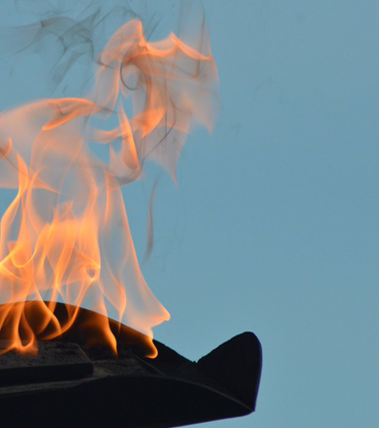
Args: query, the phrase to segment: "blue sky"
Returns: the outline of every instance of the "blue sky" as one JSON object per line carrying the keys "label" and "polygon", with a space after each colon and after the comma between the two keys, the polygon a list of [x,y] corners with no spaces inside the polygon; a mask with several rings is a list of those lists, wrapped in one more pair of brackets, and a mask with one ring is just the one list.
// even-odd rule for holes
{"label": "blue sky", "polygon": [[[171,321],[155,329],[155,337],[189,358],[196,360],[234,335],[247,330],[255,331],[263,346],[263,370],[256,413],[245,418],[204,424],[209,427],[310,428],[317,427],[374,428],[379,425],[377,406],[379,398],[379,315],[378,311],[379,199],[378,181],[379,141],[378,101],[379,51],[379,4],[374,1],[246,1],[206,0],[204,6],[211,37],[211,46],[219,69],[221,106],[213,135],[199,128],[190,136],[178,166],[178,190],[167,175],[162,176],[157,191],[155,210],[155,236],[153,253],[143,271],[151,288],[171,314]],[[146,216],[152,179],[144,183],[135,183],[124,191],[133,235],[141,261],[144,253]],[[139,12],[160,21],[154,35],[158,38],[175,28],[179,2],[140,2]],[[1,108],[11,99],[16,105],[23,97],[44,96],[36,83],[31,87],[26,74],[13,86],[15,79],[11,76],[0,85],[2,93]],[[2,62],[0,76],[7,76],[7,63]],[[21,92],[20,87],[29,88],[29,93]],[[157,170],[152,167],[151,178]]]}
{"label": "blue sky", "polygon": [[[379,51],[378,2],[334,1],[313,2],[291,1],[204,1],[211,34],[211,46],[219,68],[222,106],[212,137],[201,131],[191,136],[178,168],[180,192],[177,196],[169,183],[161,193],[172,194],[179,216],[162,269],[158,247],[146,271],[148,281],[171,313],[172,321],[156,330],[156,337],[195,360],[233,335],[245,330],[255,331],[263,345],[263,371],[256,413],[245,418],[208,424],[215,427],[378,427],[377,403],[379,399],[378,228],[378,197],[379,123],[377,119],[379,92]],[[167,215],[167,205],[157,203],[157,223]]]}

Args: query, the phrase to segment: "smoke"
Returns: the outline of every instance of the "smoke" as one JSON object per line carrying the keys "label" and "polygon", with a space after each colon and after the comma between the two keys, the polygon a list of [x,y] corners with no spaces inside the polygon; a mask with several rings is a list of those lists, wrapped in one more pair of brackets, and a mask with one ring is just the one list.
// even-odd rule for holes
{"label": "smoke", "polygon": [[26,102],[38,92],[40,97],[57,96],[83,96],[94,83],[88,80],[93,74],[92,70],[96,67],[96,59],[109,38],[122,24],[131,19],[140,17],[130,6],[128,2],[115,0],[105,2],[95,1],[58,1],[32,0],[17,0],[2,3],[0,11],[0,56],[1,63],[0,72],[2,79],[2,90],[10,89],[14,92],[7,97],[7,108],[12,103]]}

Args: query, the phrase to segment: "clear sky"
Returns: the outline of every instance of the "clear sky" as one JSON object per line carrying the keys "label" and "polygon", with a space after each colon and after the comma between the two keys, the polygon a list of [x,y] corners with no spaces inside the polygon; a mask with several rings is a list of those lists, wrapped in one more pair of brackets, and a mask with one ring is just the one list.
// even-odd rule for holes
{"label": "clear sky", "polygon": [[[378,286],[379,198],[378,184],[379,138],[378,104],[379,96],[379,3],[374,1],[223,1],[204,1],[211,34],[211,44],[219,69],[222,106],[212,138],[200,132],[191,137],[178,168],[180,193],[177,197],[183,219],[166,258],[163,271],[159,271],[159,251],[152,256],[147,275],[150,285],[158,278],[157,294],[171,312],[172,320],[156,330],[156,336],[185,355],[196,359],[233,335],[250,329],[258,335],[263,347],[263,370],[256,413],[245,418],[208,424],[215,427],[306,428],[333,427],[379,427],[378,403],[379,399],[379,290]],[[158,206],[157,210],[163,218],[168,206]]]}
{"label": "clear sky", "polygon": [[[379,134],[378,108],[379,92],[379,3],[375,1],[321,0],[316,2],[268,0],[205,0],[204,7],[211,35],[211,47],[219,69],[221,106],[213,135],[199,128],[190,136],[178,166],[178,190],[165,174],[158,185],[154,215],[155,232],[153,252],[143,271],[152,290],[172,315],[171,321],[155,329],[155,337],[188,358],[196,360],[234,335],[247,330],[255,332],[263,345],[263,369],[256,413],[240,419],[210,423],[203,426],[226,428],[378,427],[379,362],[379,266],[379,192],[378,188]],[[146,212],[151,184],[136,183],[125,191],[129,218],[138,253],[142,261],[145,243]],[[30,74],[19,72],[17,80],[7,74],[7,63],[3,62],[0,71],[1,108],[25,98],[43,96],[37,84],[30,86]],[[178,1],[142,2],[137,5],[132,6],[159,22],[155,36],[166,35],[177,20]],[[29,89],[20,96],[20,87]],[[34,73],[39,74],[37,61]]]}

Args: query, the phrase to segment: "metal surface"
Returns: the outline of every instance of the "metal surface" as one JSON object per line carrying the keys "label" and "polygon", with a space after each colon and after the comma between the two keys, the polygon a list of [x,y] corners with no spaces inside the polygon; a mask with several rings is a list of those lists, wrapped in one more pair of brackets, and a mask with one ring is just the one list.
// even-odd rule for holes
{"label": "metal surface", "polygon": [[[45,382],[60,381],[80,378],[92,374],[93,370],[93,365],[88,357],[77,344],[68,342],[42,342],[39,344],[38,355],[22,355],[11,352],[0,356],[0,387],[15,385],[21,385]],[[0,342],[0,351],[6,347],[6,343]]]}
{"label": "metal surface", "polygon": [[[21,356],[10,353],[0,356],[0,408],[2,426],[17,427],[30,426],[30,420],[38,427],[97,426],[103,424],[108,427],[125,427],[156,428],[171,427],[246,415],[255,410],[261,370],[261,347],[259,341],[253,333],[244,333],[233,338],[196,362],[192,362],[157,341],[158,357],[154,359],[143,358],[143,348],[135,339],[140,334],[124,326],[115,324],[111,327],[117,334],[119,355],[117,359],[103,345],[85,346],[79,329],[74,329],[58,341],[42,344],[40,356],[28,363]],[[10,370],[17,374],[17,381],[11,382]],[[83,310],[84,319],[93,315],[89,311]],[[70,366],[73,372],[71,376],[67,374]]]}

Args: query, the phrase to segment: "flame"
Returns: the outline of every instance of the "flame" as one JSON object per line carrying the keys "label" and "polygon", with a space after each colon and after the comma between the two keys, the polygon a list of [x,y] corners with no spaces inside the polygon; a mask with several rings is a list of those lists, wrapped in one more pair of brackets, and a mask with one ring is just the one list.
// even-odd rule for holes
{"label": "flame", "polygon": [[[101,52],[93,90],[84,98],[43,99],[2,113],[0,117],[0,187],[19,190],[3,216],[0,225],[0,303],[0,337],[8,339],[10,343],[2,352],[13,350],[23,353],[38,352],[38,339],[50,340],[64,335],[77,321],[82,306],[104,316],[93,317],[87,330],[89,343],[107,343],[117,354],[117,340],[109,324],[108,313],[117,313],[117,321],[147,335],[145,354],[153,358],[157,354],[152,339],[152,328],[169,318],[169,314],[150,291],[141,273],[134,248],[121,190],[122,186],[142,177],[145,159],[157,162],[175,178],[176,163],[192,124],[200,124],[212,129],[217,69],[208,45],[202,44],[198,50],[186,44],[173,34],[163,41],[149,43],[144,37],[141,21],[133,20],[123,25],[112,37]],[[109,150],[109,161],[100,160],[91,152],[90,143],[104,144]],[[66,303],[67,313],[63,318],[57,315],[58,301]],[[124,102],[131,100],[133,115],[128,119]],[[121,143],[121,150],[116,150],[116,143]]]}

